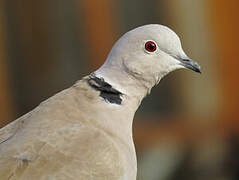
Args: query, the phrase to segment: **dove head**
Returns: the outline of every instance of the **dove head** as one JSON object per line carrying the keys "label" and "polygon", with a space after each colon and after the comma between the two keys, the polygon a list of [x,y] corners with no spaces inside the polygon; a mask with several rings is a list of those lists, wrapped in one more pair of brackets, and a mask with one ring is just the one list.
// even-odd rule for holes
{"label": "dove head", "polygon": [[183,68],[187,68],[200,73],[200,66],[195,62],[188,57],[184,52],[182,48],[180,40],[176,33],[167,27],[162,25],[152,24],[139,27],[130,31],[125,34],[116,42],[111,51],[106,61],[100,69],[95,72],[96,75],[103,78],[117,88],[124,92],[126,87],[130,86],[134,86],[138,88],[145,88],[149,93],[151,88],[155,85],[167,74],[177,69]]}

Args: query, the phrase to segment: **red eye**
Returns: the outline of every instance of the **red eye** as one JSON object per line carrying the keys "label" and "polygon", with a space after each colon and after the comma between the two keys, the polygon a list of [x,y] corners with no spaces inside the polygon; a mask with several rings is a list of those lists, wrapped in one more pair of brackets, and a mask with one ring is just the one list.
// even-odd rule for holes
{"label": "red eye", "polygon": [[149,52],[154,52],[157,48],[156,44],[152,41],[147,41],[145,44],[145,50],[147,50]]}

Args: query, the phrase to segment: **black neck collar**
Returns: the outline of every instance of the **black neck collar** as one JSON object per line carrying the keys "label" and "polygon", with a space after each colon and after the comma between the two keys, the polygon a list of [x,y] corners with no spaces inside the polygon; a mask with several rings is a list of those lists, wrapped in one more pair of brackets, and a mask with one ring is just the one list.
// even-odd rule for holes
{"label": "black neck collar", "polygon": [[89,76],[88,83],[91,87],[97,91],[100,91],[100,96],[106,101],[110,103],[112,103],[120,105],[122,101],[121,96],[122,95],[124,95],[121,92],[113,88],[109,83],[105,82],[103,78],[99,78],[97,77],[93,74],[92,74]]}

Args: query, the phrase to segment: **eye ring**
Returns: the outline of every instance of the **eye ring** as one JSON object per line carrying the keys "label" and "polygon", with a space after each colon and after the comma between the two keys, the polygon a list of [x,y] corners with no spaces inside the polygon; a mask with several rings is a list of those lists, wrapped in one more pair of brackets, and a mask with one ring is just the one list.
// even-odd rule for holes
{"label": "eye ring", "polygon": [[157,46],[155,42],[151,40],[147,41],[146,40],[144,47],[145,51],[151,53],[156,51],[157,50]]}

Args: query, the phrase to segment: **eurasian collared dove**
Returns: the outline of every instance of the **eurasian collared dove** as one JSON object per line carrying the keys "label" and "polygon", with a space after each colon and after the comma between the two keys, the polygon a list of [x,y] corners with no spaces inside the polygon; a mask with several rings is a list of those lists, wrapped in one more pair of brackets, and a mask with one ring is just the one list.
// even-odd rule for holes
{"label": "eurasian collared dove", "polygon": [[142,100],[150,91],[165,75],[174,70],[185,67],[200,73],[200,66],[189,58],[182,49],[179,37],[170,29],[164,26],[155,24],[139,27],[130,31],[124,35],[116,42],[104,64],[96,71],[85,77],[68,89],[62,91],[42,103],[32,111],[14,121],[0,130],[0,180],[136,180],[137,166],[135,150],[132,135],[132,124],[134,115]]}

